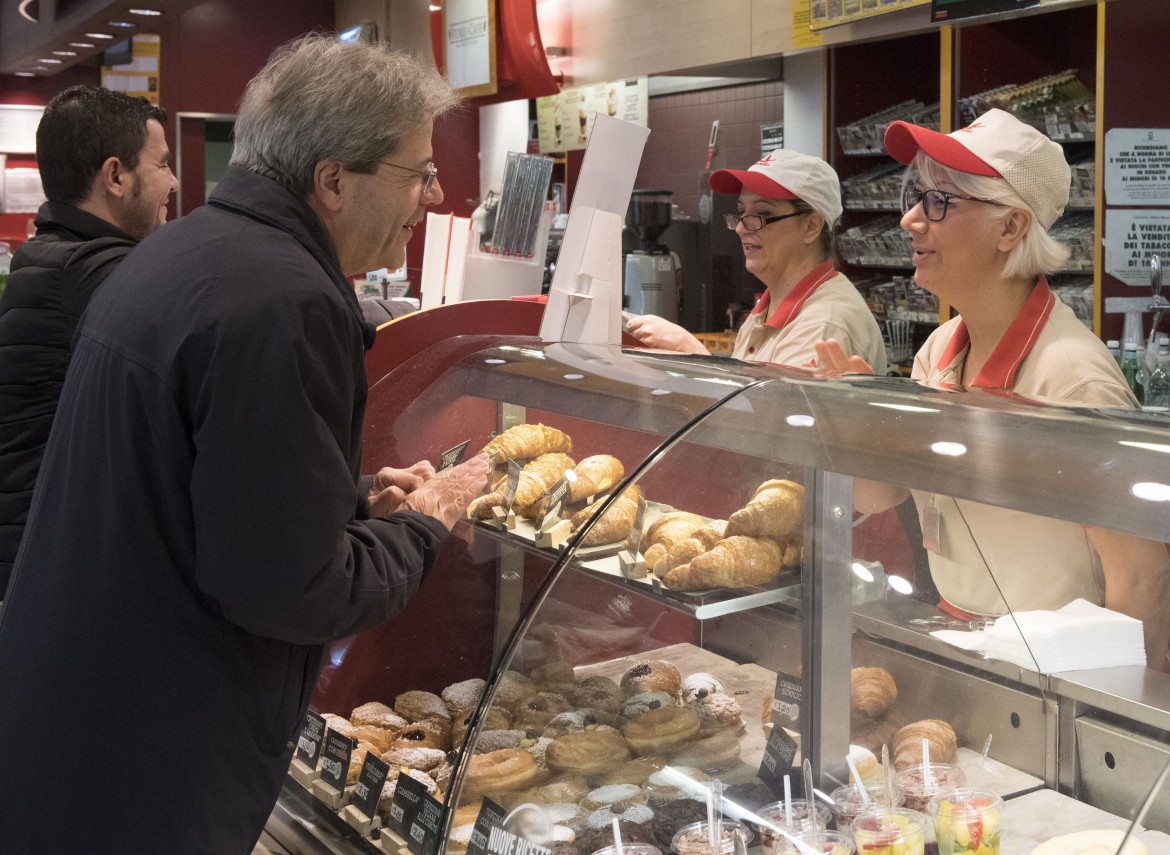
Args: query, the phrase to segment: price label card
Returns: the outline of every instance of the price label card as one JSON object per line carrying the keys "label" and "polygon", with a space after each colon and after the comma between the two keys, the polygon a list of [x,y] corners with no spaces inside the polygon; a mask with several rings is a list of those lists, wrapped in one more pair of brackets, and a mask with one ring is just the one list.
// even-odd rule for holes
{"label": "price label card", "polygon": [[765,747],[758,774],[759,779],[769,787],[778,797],[783,791],[783,777],[790,774],[799,777],[793,767],[793,761],[798,750],[797,744],[780,725],[775,724],[771,735]]}
{"label": "price label card", "polygon": [[425,784],[411,777],[406,771],[401,771],[398,776],[395,790],[389,814],[388,826],[401,837],[409,839],[410,829],[420,811],[423,800],[427,793]]}
{"label": "price label card", "polygon": [[468,440],[442,453],[436,470],[440,472],[452,467],[461,462],[464,456],[470,440]]}
{"label": "price label card", "polygon": [[646,501],[644,496],[640,494],[638,499],[634,522],[626,542],[626,549],[632,557],[639,554],[646,508]]}
{"label": "price label card", "polygon": [[353,748],[353,742],[349,737],[331,730],[327,730],[321,762],[321,779],[339,791],[343,791],[347,778],[351,753]]}
{"label": "price label card", "polygon": [[503,506],[506,510],[510,510],[512,506],[518,486],[519,479],[522,468],[519,463],[513,460],[508,460],[508,472],[504,490],[504,499]]}
{"label": "price label card", "polygon": [[773,718],[777,725],[783,724],[792,727],[798,724],[800,717],[803,699],[803,682],[798,678],[782,672],[778,673],[772,708],[775,714]]}
{"label": "price label card", "polygon": [[371,818],[375,816],[383,786],[389,773],[389,766],[378,758],[373,752],[369,752],[366,756],[357,782],[354,787],[349,801],[367,817]]}
{"label": "price label card", "polygon": [[559,478],[546,492],[549,501],[548,506],[549,510],[541,526],[542,530],[558,521],[562,506],[571,484],[571,480],[567,473]]}
{"label": "price label card", "polygon": [[467,850],[467,855],[486,855],[490,851],[489,843],[499,840],[502,832],[506,813],[502,807],[488,798],[484,798],[481,808],[474,825]]}
{"label": "price label card", "polygon": [[320,749],[326,729],[326,723],[323,717],[311,711],[307,711],[305,723],[297,743],[295,758],[300,760],[310,768],[315,770],[320,753]]}
{"label": "price label card", "polygon": [[433,855],[438,851],[443,822],[442,803],[424,791],[419,810],[406,838],[410,852],[414,855]]}

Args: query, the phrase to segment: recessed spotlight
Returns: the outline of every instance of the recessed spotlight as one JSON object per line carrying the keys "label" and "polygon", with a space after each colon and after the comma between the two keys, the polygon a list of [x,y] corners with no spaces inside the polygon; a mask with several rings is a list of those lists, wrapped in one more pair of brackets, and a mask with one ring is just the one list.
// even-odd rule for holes
{"label": "recessed spotlight", "polygon": [[72,47],[84,49],[91,49],[97,46],[92,43],[86,42],[71,42],[68,46]]}
{"label": "recessed spotlight", "polygon": [[14,73],[14,76],[25,77],[34,77],[37,75],[33,72],[29,71],[20,71]]}
{"label": "recessed spotlight", "polygon": [[114,27],[121,28],[132,28],[137,25],[131,22],[111,20],[107,22],[107,25]]}
{"label": "recessed spotlight", "polygon": [[59,59],[51,58],[39,58],[37,61],[41,63],[53,65],[58,65],[63,64],[63,60]]}
{"label": "recessed spotlight", "polygon": [[132,8],[126,11],[130,14],[141,16],[147,16],[151,17],[160,16],[163,14],[161,10],[146,8]]}
{"label": "recessed spotlight", "polygon": [[84,34],[87,38],[102,40],[111,40],[115,38],[113,35],[102,33],[92,32],[88,32]]}
{"label": "recessed spotlight", "polygon": [[79,55],[76,51],[57,50],[50,52],[55,56],[74,57]]}

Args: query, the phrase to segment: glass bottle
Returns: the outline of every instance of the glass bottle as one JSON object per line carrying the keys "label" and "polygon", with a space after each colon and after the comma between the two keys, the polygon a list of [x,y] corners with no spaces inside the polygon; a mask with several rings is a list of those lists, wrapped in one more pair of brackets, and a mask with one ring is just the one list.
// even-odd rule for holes
{"label": "glass bottle", "polygon": [[1170,348],[1161,348],[1158,354],[1156,367],[1147,380],[1146,406],[1170,409]]}
{"label": "glass bottle", "polygon": [[1144,404],[1144,389],[1138,378],[1139,365],[1136,348],[1132,343],[1127,343],[1125,351],[1122,369],[1127,383],[1140,404]]}
{"label": "glass bottle", "polygon": [[1122,362],[1122,354],[1119,340],[1113,339],[1106,342],[1109,351],[1114,358],[1120,368]]}

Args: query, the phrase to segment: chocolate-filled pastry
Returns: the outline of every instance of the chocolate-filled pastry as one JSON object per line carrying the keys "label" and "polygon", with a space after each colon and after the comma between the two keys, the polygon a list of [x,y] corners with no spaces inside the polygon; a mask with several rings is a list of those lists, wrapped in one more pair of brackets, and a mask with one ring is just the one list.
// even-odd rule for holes
{"label": "chocolate-filled pastry", "polygon": [[378,754],[388,750],[398,735],[397,731],[392,731],[370,725],[355,726],[349,736],[354,739],[363,740],[373,745]]}
{"label": "chocolate-filled pastry", "polygon": [[573,733],[596,729],[602,726],[614,727],[617,723],[617,718],[601,711],[590,709],[580,709],[561,713],[552,718],[542,731],[542,736],[554,739]]}
{"label": "chocolate-filled pastry", "polygon": [[448,723],[430,719],[415,722],[403,730],[392,744],[391,748],[404,747],[424,747],[438,749],[444,752],[451,748],[451,729]]}
{"label": "chocolate-filled pastry", "polygon": [[641,692],[630,696],[622,707],[622,717],[628,719],[634,718],[653,709],[677,705],[673,695],[660,691],[653,692]]}
{"label": "chocolate-filled pastry", "polygon": [[726,692],[723,683],[712,674],[704,672],[697,672],[686,677],[681,683],[681,695],[684,703],[713,694]]}

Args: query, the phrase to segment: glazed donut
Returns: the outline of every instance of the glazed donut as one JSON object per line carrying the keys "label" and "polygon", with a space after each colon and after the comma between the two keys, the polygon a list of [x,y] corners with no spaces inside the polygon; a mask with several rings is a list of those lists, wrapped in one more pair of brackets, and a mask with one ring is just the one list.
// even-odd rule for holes
{"label": "glazed donut", "polygon": [[398,695],[395,700],[394,711],[412,723],[426,719],[433,719],[449,722],[451,717],[443,700],[437,695],[430,692],[415,690]]}
{"label": "glazed donut", "polygon": [[673,696],[664,692],[643,692],[632,695],[628,698],[622,708],[622,717],[628,719],[634,718],[653,709],[675,705],[675,700]]}
{"label": "glazed donut", "polygon": [[448,686],[443,689],[440,696],[453,720],[461,718],[476,707],[484,691],[486,684],[485,680],[478,678],[472,678]]}
{"label": "glazed donut", "polygon": [[501,676],[492,703],[503,707],[513,713],[537,693],[533,680],[519,672],[508,670]]}
{"label": "glazed donut", "polygon": [[725,692],[724,686],[719,679],[709,673],[700,672],[690,675],[683,680],[681,686],[682,701],[686,703],[705,696]]}
{"label": "glazed donut", "polygon": [[469,761],[463,788],[470,794],[485,794],[507,792],[524,788],[535,778],[538,770],[535,759],[530,752],[520,749],[505,749],[473,756]]}
{"label": "glazed donut", "polygon": [[562,695],[546,692],[541,692],[536,694],[517,709],[513,723],[513,728],[540,733],[553,718],[559,714],[571,711],[573,707]]}
{"label": "glazed donut", "polygon": [[451,728],[446,722],[433,719],[424,719],[407,726],[392,743],[391,748],[406,747],[422,747],[438,749],[445,752],[451,748]]}
{"label": "glazed donut", "polygon": [[373,746],[377,754],[388,751],[399,733],[370,725],[362,725],[354,727],[348,735],[355,739],[366,741]]}
{"label": "glazed donut", "polygon": [[626,670],[621,679],[620,685],[627,697],[640,693],[661,691],[671,695],[677,694],[681,685],[681,674],[676,666],[665,660],[643,660],[634,663]]}
{"label": "glazed donut", "polygon": [[612,715],[619,715],[626,698],[621,687],[607,677],[596,676],[585,679],[570,692],[568,699],[576,708],[589,708],[599,710]]}
{"label": "glazed donut", "polygon": [[545,757],[548,766],[555,771],[569,772],[586,775],[605,773],[624,763],[630,757],[628,744],[619,732],[609,730],[595,730],[569,734],[553,741],[546,750]]}
{"label": "glazed donut", "polygon": [[736,764],[740,758],[740,744],[739,737],[735,731],[727,729],[691,744],[671,760],[672,765],[694,766],[708,773],[725,770]]}
{"label": "glazed donut", "polygon": [[412,747],[393,747],[381,754],[379,758],[393,768],[399,768],[404,767],[429,773],[441,765],[446,759],[446,752],[434,748],[410,746]]}
{"label": "glazed donut", "polygon": [[726,728],[733,728],[738,732],[745,728],[745,723],[742,717],[742,710],[738,702],[732,697],[723,693],[704,694],[685,705],[695,711],[700,721],[700,737],[706,737]]}
{"label": "glazed donut", "polygon": [[623,729],[623,733],[632,750],[639,755],[649,755],[677,749],[696,738],[700,729],[699,716],[691,709],[682,707],[670,706],[652,710],[627,722]]}
{"label": "glazed donut", "polygon": [[391,708],[380,702],[369,702],[356,707],[351,714],[350,721],[355,726],[369,725],[396,732],[402,730],[409,723],[406,719],[394,712]]}

